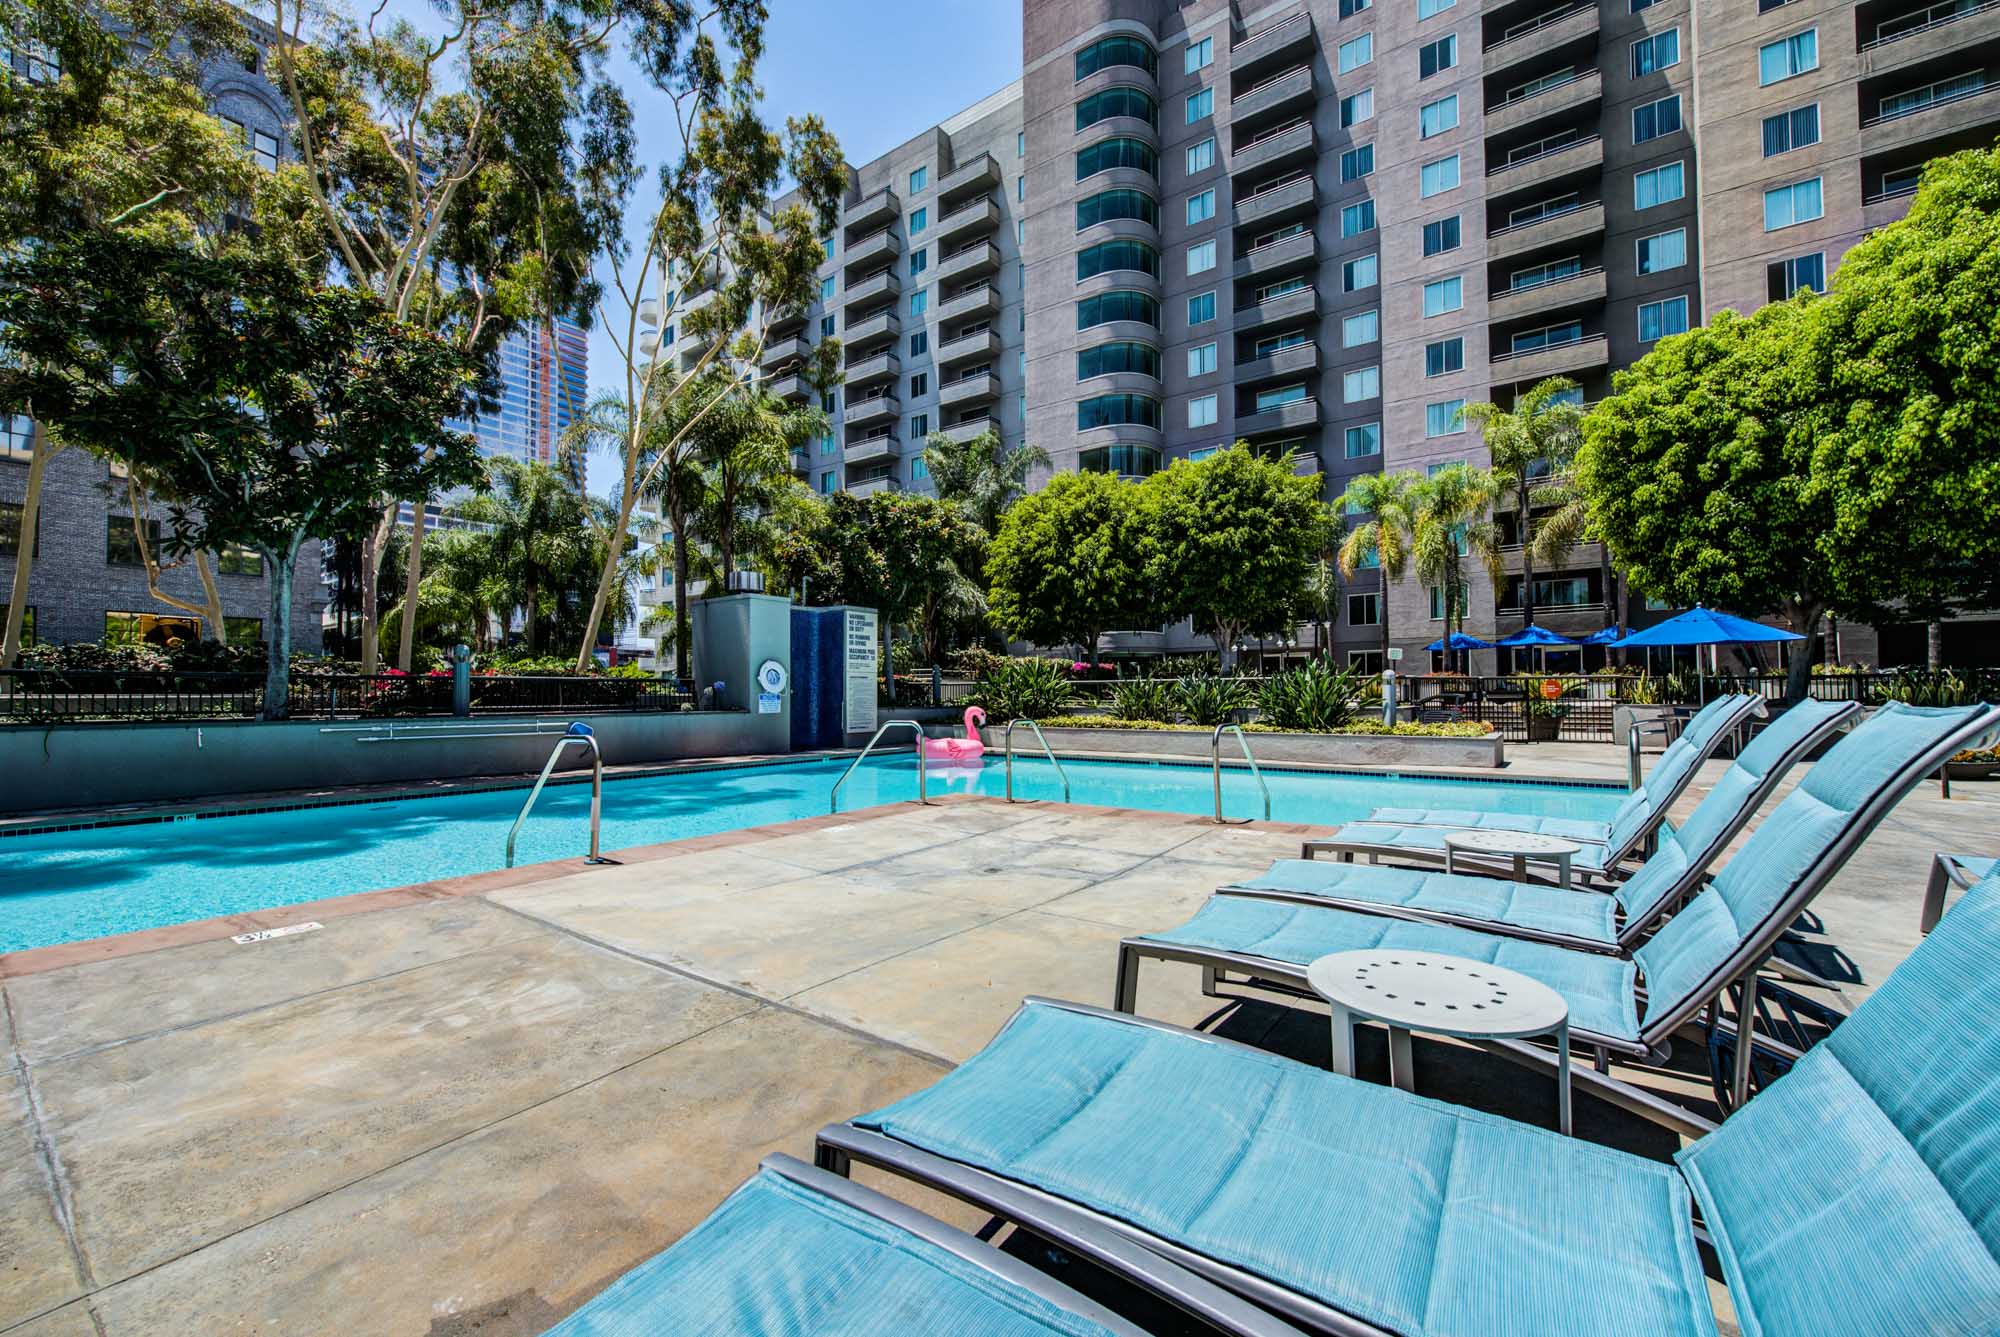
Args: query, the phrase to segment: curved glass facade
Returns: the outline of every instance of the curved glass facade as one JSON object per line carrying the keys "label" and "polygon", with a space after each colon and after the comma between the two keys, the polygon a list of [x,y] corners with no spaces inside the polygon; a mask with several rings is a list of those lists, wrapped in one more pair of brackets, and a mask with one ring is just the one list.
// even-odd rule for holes
{"label": "curved glass facade", "polygon": [[1099,274],[1115,271],[1137,271],[1156,278],[1160,275],[1159,251],[1146,243],[1128,239],[1116,239],[1086,247],[1077,253],[1077,279],[1081,281]]}
{"label": "curved glass facade", "polygon": [[1075,107],[1075,128],[1080,131],[1097,122],[1116,117],[1127,117],[1141,120],[1157,128],[1157,104],[1151,96],[1137,88],[1119,86],[1094,93],[1080,100]]}
{"label": "curved glass facade", "polygon": [[1159,210],[1158,202],[1141,191],[1123,189],[1098,192],[1077,202],[1077,227],[1079,231],[1094,225],[1118,219],[1134,219],[1158,228]]}
{"label": "curved glass facade", "polygon": [[1075,78],[1080,80],[1102,69],[1118,66],[1132,66],[1144,69],[1150,75],[1157,75],[1157,56],[1151,45],[1136,36],[1121,34],[1104,38],[1081,49],[1075,54]]}
{"label": "curved glass facade", "polygon": [[1132,394],[1107,394],[1088,398],[1078,402],[1078,422],[1079,430],[1121,425],[1137,425],[1159,430],[1162,416],[1160,401],[1148,396]]}
{"label": "curved glass facade", "polygon": [[1156,328],[1160,327],[1160,309],[1158,300],[1145,293],[1119,290],[1095,294],[1077,302],[1078,330],[1115,321],[1136,321]]}
{"label": "curved glass facade", "polygon": [[1154,447],[1125,443],[1120,443],[1081,451],[1078,466],[1081,472],[1111,473],[1126,477],[1147,477],[1159,471],[1162,461],[1161,451]]}
{"label": "curved glass facade", "polygon": [[1080,350],[1077,355],[1079,380],[1121,372],[1135,372],[1160,380],[1161,354],[1156,347],[1135,342],[1114,342]]}
{"label": "curved glass facade", "polygon": [[1115,168],[1133,168],[1158,178],[1158,156],[1154,149],[1142,141],[1127,137],[1113,137],[1088,146],[1076,153],[1076,179],[1080,181],[1092,175]]}

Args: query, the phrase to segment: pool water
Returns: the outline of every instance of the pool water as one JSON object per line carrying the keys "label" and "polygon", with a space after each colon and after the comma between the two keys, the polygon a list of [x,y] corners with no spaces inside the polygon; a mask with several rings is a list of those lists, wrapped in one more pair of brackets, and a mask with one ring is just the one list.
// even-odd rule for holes
{"label": "pool water", "polygon": [[[106,827],[0,838],[0,953],[496,869],[503,866],[505,839],[526,792],[511,790]],[[604,852],[823,814],[847,759],[816,759],[610,781],[605,784],[601,832]],[[1606,820],[1623,795],[1603,788],[1360,774],[1266,771],[1273,820],[1332,824],[1360,818],[1377,806],[1452,806]],[[1065,763],[1074,802],[1195,814],[1213,813],[1212,775],[1207,766],[1076,761]],[[563,784],[546,789],[517,843],[518,864],[581,856],[588,846],[589,785]],[[915,798],[916,762],[907,756],[871,760],[854,772],[839,794],[842,811]],[[1003,793],[1003,767],[991,761],[980,768],[931,769],[931,792]],[[1048,761],[1016,760],[1015,795],[1022,798],[1060,800],[1061,788]],[[1235,819],[1260,815],[1262,802],[1247,771],[1225,772],[1224,812]]]}

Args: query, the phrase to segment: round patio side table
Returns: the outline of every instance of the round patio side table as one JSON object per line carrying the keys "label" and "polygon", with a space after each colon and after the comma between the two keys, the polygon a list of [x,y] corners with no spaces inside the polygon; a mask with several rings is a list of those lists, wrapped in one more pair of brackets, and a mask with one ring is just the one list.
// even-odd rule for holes
{"label": "round patio side table", "polygon": [[1449,831],[1444,837],[1447,873],[1456,872],[1456,856],[1462,854],[1511,859],[1513,880],[1525,881],[1530,861],[1555,864],[1558,885],[1568,889],[1572,884],[1572,858],[1583,848],[1576,842],[1538,833],[1476,828]]}

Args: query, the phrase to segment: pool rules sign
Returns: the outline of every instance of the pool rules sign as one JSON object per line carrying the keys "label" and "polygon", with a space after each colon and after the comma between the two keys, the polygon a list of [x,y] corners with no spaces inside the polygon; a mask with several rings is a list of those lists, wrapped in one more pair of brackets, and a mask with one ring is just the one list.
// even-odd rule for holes
{"label": "pool rules sign", "polygon": [[877,728],[878,614],[873,610],[849,608],[845,614],[844,661],[844,730],[849,733],[871,733]]}

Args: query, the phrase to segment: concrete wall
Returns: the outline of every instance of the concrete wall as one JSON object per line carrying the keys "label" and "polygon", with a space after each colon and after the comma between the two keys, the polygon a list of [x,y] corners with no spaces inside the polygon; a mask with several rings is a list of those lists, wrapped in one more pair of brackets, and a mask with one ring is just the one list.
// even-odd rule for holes
{"label": "concrete wall", "polygon": [[[216,723],[88,723],[47,728],[0,728],[0,813],[66,809],[392,782],[409,782],[538,771],[556,742],[553,735],[463,741],[363,742],[353,723],[232,721]],[[588,718],[607,764],[629,765],[692,758],[784,752],[783,734],[772,744],[770,718],[731,712],[600,715]],[[396,720],[397,732],[441,732],[457,721]],[[572,748],[561,770],[583,769],[585,753]]]}

